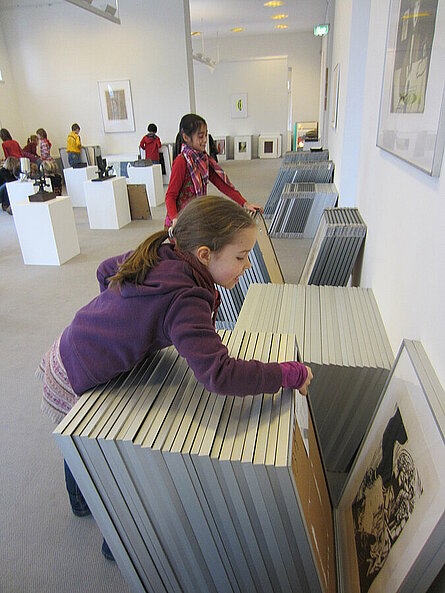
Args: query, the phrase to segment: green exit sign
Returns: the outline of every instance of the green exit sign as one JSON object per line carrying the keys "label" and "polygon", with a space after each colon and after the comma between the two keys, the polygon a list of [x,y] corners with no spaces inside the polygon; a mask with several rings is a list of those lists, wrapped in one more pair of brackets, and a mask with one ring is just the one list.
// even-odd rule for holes
{"label": "green exit sign", "polygon": [[322,36],[327,35],[329,29],[329,25],[327,24],[321,24],[314,27],[314,35],[317,36]]}

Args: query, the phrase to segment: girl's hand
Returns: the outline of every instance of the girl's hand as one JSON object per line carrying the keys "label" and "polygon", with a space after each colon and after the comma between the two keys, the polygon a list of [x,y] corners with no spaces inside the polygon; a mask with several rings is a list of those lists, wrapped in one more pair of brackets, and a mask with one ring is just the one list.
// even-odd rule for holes
{"label": "girl's hand", "polygon": [[259,210],[262,214],[264,210],[263,207],[257,204],[246,202],[244,204],[244,208],[249,211],[254,212],[258,211]]}
{"label": "girl's hand", "polygon": [[304,396],[307,396],[307,390],[310,383],[313,377],[312,371],[311,371],[310,367],[306,366],[307,372],[307,377],[305,382],[301,388],[299,389],[299,393]]}

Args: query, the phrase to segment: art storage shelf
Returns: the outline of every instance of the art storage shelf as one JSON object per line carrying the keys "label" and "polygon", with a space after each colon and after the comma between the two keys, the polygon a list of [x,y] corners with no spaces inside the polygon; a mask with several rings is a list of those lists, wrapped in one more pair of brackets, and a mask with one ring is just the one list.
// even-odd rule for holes
{"label": "art storage shelf", "polygon": [[63,171],[68,196],[71,198],[72,207],[86,207],[85,191],[84,182],[96,177],[97,166],[88,166],[83,168],[65,168]]}
{"label": "art storage shelf", "polygon": [[131,219],[128,196],[125,177],[116,177],[103,181],[94,181],[90,180],[84,182],[86,201],[89,223],[91,229],[119,229],[130,223]]}
{"label": "art storage shelf", "polygon": [[34,202],[24,201],[15,203],[14,210],[14,219],[24,263],[31,265],[61,265],[80,253],[72,206],[68,196],[54,198],[46,202]]}
{"label": "art storage shelf", "polygon": [[164,204],[164,194],[162,176],[162,169],[160,164],[155,164],[145,167],[138,167],[128,163],[127,171],[128,173],[128,184],[145,184],[150,207],[152,208]]}

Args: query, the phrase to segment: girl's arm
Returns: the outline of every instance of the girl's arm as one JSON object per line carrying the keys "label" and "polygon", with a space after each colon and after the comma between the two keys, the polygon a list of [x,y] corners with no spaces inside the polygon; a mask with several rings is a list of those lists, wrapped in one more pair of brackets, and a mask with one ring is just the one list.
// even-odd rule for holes
{"label": "girl's arm", "polygon": [[209,179],[220,191],[243,207],[246,201],[238,190],[235,189],[226,184],[223,179],[216,174],[210,166],[209,169]]}
{"label": "girl's arm", "polygon": [[198,287],[184,289],[171,303],[164,321],[164,331],[178,350],[179,354],[184,357],[197,378],[208,390],[218,394],[236,396],[254,395],[262,393],[276,393],[282,385],[282,370],[279,363],[264,363],[254,360],[247,361],[234,358],[230,356],[227,349],[214,329],[211,322],[211,311],[208,291]]}
{"label": "girl's arm", "polygon": [[170,180],[165,197],[165,201],[169,218],[173,221],[178,216],[177,205],[177,199],[183,185],[186,174],[186,163],[182,155],[179,155],[174,161],[172,167]]}

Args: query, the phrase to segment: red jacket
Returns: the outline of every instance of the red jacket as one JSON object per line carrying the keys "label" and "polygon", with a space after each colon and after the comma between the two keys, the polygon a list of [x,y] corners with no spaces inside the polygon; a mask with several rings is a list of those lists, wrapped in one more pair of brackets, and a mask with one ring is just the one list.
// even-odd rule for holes
{"label": "red jacket", "polygon": [[145,135],[142,139],[140,143],[140,147],[145,150],[145,158],[157,161],[159,161],[159,150],[161,146],[161,142],[158,136],[154,135]]}
{"label": "red jacket", "polygon": [[19,159],[24,156],[21,148],[17,141],[13,140],[7,140],[2,143],[2,147],[4,152],[5,158],[12,157]]}
{"label": "red jacket", "polygon": [[[195,192],[189,171],[184,157],[180,154],[173,162],[170,181],[168,187],[165,198],[168,216],[171,222],[176,217],[179,211],[195,196]],[[214,185],[224,194],[242,206],[246,201],[239,191],[227,185],[210,167],[209,172],[209,180]]]}

